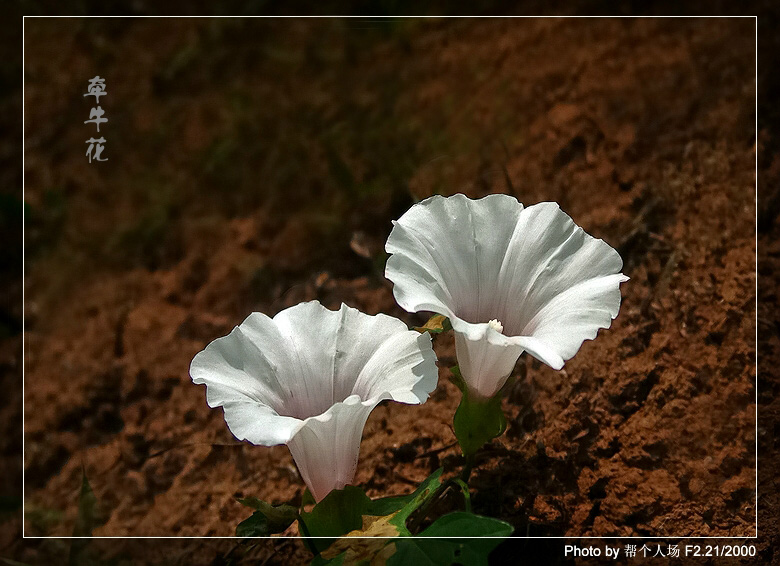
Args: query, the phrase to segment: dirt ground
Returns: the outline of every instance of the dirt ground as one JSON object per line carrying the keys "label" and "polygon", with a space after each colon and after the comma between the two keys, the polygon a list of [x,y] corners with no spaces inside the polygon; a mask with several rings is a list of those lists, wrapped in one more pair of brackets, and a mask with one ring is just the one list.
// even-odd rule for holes
{"label": "dirt ground", "polygon": [[[262,448],[234,441],[220,411],[207,408],[204,389],[189,382],[188,362],[211,340],[227,333],[252,310],[272,314],[301,301],[317,299],[332,309],[344,302],[371,314],[383,312],[417,325],[426,319],[400,310],[382,273],[389,224],[416,200],[435,193],[511,193],[526,205],[553,199],[588,232],[619,249],[627,276],[620,315],[559,372],[523,355],[504,403],[509,430],[481,452],[471,483],[475,512],[508,520],[518,536],[753,536],[756,532],[756,154],[755,109],[755,26],[753,19],[435,20],[380,22],[357,20],[28,20],[26,27],[26,255],[24,358],[25,535],[67,536],[73,532],[83,469],[94,490],[100,510],[95,536],[230,536],[249,513],[235,498],[252,495],[274,502],[299,501],[304,487],[286,447]],[[452,336],[436,336],[440,385],[429,401],[418,408],[385,402],[374,411],[365,429],[356,481],[374,496],[406,493],[440,465],[452,476],[462,464],[450,425],[460,395],[448,379],[455,360]],[[304,563],[310,556],[298,540],[236,548],[235,540],[215,543],[205,553],[175,542],[176,552],[152,545],[146,550],[158,564],[228,564],[227,554],[282,564]],[[106,163],[89,164],[83,154],[90,103],[83,97],[89,77],[106,77]],[[11,514],[0,545],[21,560],[40,564],[68,547],[54,538],[22,546],[16,539],[21,525]],[[774,212],[759,218],[765,275],[777,275],[780,248]],[[759,312],[758,329],[769,328],[770,369],[780,363],[777,314],[768,307]],[[16,370],[21,336],[10,331],[0,347],[4,368]],[[780,177],[780,159],[762,165],[775,183]],[[777,425],[758,441],[777,450]],[[762,300],[775,303],[775,287],[760,287]],[[6,461],[19,443],[4,439]],[[23,416],[5,407],[4,423]]]}

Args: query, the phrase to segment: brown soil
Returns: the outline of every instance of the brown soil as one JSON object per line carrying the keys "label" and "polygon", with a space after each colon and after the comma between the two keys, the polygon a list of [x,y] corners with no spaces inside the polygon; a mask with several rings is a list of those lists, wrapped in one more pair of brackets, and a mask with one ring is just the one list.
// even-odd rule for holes
{"label": "brown soil", "polygon": [[[435,193],[511,193],[527,204],[554,199],[579,225],[619,249],[629,276],[619,317],[559,372],[523,356],[504,404],[509,430],[482,451],[471,482],[475,511],[511,522],[519,536],[751,536],[756,534],[756,313],[754,20],[432,20],[361,30],[356,22],[160,20],[123,21],[27,20],[26,66],[27,141],[25,201],[29,204],[25,350],[25,534],[66,536],[72,533],[83,468],[96,494],[103,518],[95,536],[229,536],[249,512],[235,497],[253,495],[273,502],[298,501],[304,488],[286,447],[264,448],[236,442],[187,373],[193,355],[256,309],[271,315],[302,300],[318,299],[332,309],[344,302],[368,313],[385,312],[417,325],[425,318],[400,311],[382,274],[382,245],[395,219],[416,199]],[[373,496],[405,493],[439,466],[454,475],[462,466],[450,424],[460,396],[447,377],[456,357],[450,335],[433,340],[441,365],[439,388],[423,407],[382,404],[366,425],[356,481]],[[107,163],[89,165],[83,157],[86,80],[97,74],[107,77]],[[309,556],[299,541],[260,545],[246,555],[300,564]],[[200,557],[181,545],[182,563],[205,563],[235,547],[225,540]],[[19,557],[33,562],[58,550],[48,541],[19,550]],[[3,363],[14,366],[18,337],[4,341]],[[765,238],[770,259],[780,255],[777,238]]]}

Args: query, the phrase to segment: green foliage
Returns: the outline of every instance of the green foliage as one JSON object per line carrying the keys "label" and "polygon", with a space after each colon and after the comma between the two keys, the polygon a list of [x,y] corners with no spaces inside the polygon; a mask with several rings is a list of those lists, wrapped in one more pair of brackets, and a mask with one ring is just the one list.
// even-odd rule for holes
{"label": "green foliage", "polygon": [[[442,492],[446,485],[441,482],[441,468],[422,483],[414,493],[406,496],[367,502],[356,494],[350,496],[361,506],[364,515],[385,514],[372,520],[362,517],[364,527],[337,541],[327,541],[329,546],[320,549],[320,553],[312,562],[313,566],[361,565],[365,564],[399,566],[408,564],[437,566],[454,564],[487,565],[489,554],[501,540],[512,533],[512,526],[502,521],[473,514],[469,511],[451,513],[441,517],[417,535],[412,535],[408,521],[416,512],[424,515],[427,508]],[[463,491],[469,508],[468,487],[461,480],[453,480]],[[356,512],[353,518],[357,523]]]}
{"label": "green foliage", "polygon": [[[340,539],[331,549],[312,560],[312,566],[360,565],[365,564],[395,566],[404,566],[408,564],[427,566],[444,566],[458,564],[473,566],[487,566],[490,552],[505,538],[511,535],[513,527],[506,522],[465,512],[454,512],[441,517],[417,536],[399,533],[398,538],[373,540],[357,539]],[[394,536],[390,533],[381,531],[372,534],[384,536]],[[367,536],[371,535],[370,530],[359,534]],[[387,522],[392,524],[396,516]]]}
{"label": "green foliage", "polygon": [[311,492],[307,486],[304,490],[301,502],[301,506],[313,505],[317,504]]}
{"label": "green foliage", "polygon": [[471,498],[469,488],[466,482],[459,478],[455,478],[450,480],[461,492],[464,498],[465,508],[466,512],[471,512]]}
{"label": "green foliage", "polygon": [[[363,528],[365,516],[386,517],[393,515],[387,522],[390,526],[391,535],[407,536],[411,534],[406,525],[406,521],[412,513],[435,496],[441,485],[441,475],[443,470],[439,469],[430,476],[411,494],[370,500],[360,488],[350,485],[341,490],[334,490],[328,495],[308,513],[300,513],[301,530],[313,552],[318,553],[328,548],[339,537],[353,531],[358,531]],[[317,539],[311,537],[326,537]]]}
{"label": "green foliage", "polygon": [[254,497],[239,499],[240,503],[255,510],[251,516],[239,524],[236,529],[236,537],[261,537],[282,532],[290,526],[298,517],[298,509],[292,506],[284,504],[275,506]]}
{"label": "green foliage", "polygon": [[[331,566],[380,564],[395,565],[413,564],[432,565],[465,564],[487,565],[487,556],[503,538],[511,535],[512,527],[505,522],[471,513],[468,487],[460,480],[456,479],[443,483],[441,477],[443,471],[441,467],[423,481],[412,494],[371,500],[359,487],[351,486],[330,493],[309,512],[299,512],[290,505],[273,506],[254,497],[239,499],[239,502],[255,510],[252,516],[237,526],[237,537],[264,536],[283,531],[297,518],[306,544],[315,555],[311,566]],[[448,514],[439,518],[417,535],[414,525],[420,521],[447,487],[456,485],[463,493],[467,510]]]}
{"label": "green foliage", "polygon": [[[423,537],[461,537],[465,538],[480,537],[507,537],[513,532],[513,526],[503,521],[466,512],[457,511],[443,516],[436,521],[418,536]],[[496,545],[491,543],[488,549],[487,541],[482,540],[482,549],[491,550]]]}
{"label": "green foliage", "polygon": [[301,530],[307,538],[312,550],[316,553],[320,552],[332,544],[337,537],[362,527],[362,519],[372,500],[357,486],[347,486],[343,489],[332,491],[309,512],[302,512],[300,516]]}
{"label": "green foliage", "polygon": [[432,501],[441,486],[441,474],[444,469],[440,468],[425,480],[408,498],[404,505],[393,518],[389,520],[389,523],[397,527],[400,535],[409,537],[412,533],[408,530],[406,522],[410,515],[418,509]]}
{"label": "green foliage", "polygon": [[[487,566],[489,553],[500,543],[502,539],[509,536],[513,530],[512,526],[502,521],[465,512],[454,512],[440,518],[417,536],[394,541],[395,551],[386,562],[387,566],[399,566],[410,564],[425,566],[443,566],[455,564],[466,564],[470,566]],[[443,539],[434,537],[459,537],[454,539]],[[498,538],[481,538],[483,537],[500,537]]]}
{"label": "green foliage", "polygon": [[501,404],[501,395],[499,394],[488,400],[476,399],[465,390],[454,417],[454,430],[463,454],[468,457],[472,457],[480,447],[489,441],[503,434],[506,428],[506,421]]}

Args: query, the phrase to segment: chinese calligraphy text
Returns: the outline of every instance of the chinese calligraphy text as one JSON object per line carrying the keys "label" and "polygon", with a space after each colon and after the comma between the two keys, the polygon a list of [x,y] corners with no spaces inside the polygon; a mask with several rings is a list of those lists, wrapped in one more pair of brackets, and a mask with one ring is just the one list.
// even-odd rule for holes
{"label": "chinese calligraphy text", "polygon": [[[96,130],[99,134],[101,124],[108,122],[108,118],[104,117],[105,112],[99,104],[100,97],[107,95],[106,90],[105,79],[97,76],[89,80],[87,91],[83,97],[94,96],[97,106],[90,109],[89,119],[84,121],[85,124],[90,123],[95,124]],[[91,137],[86,142],[88,146],[86,153],[90,163],[97,161],[106,161],[109,159],[101,156],[105,148],[106,139],[102,136],[98,138]]]}

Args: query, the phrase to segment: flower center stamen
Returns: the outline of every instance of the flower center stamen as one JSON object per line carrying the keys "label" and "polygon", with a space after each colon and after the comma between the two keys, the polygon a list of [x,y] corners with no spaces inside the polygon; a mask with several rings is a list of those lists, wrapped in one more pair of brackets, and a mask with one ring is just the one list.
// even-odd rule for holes
{"label": "flower center stamen", "polygon": [[495,319],[491,319],[488,323],[489,326],[496,331],[500,333],[503,333],[503,326],[501,322],[499,320]]}

